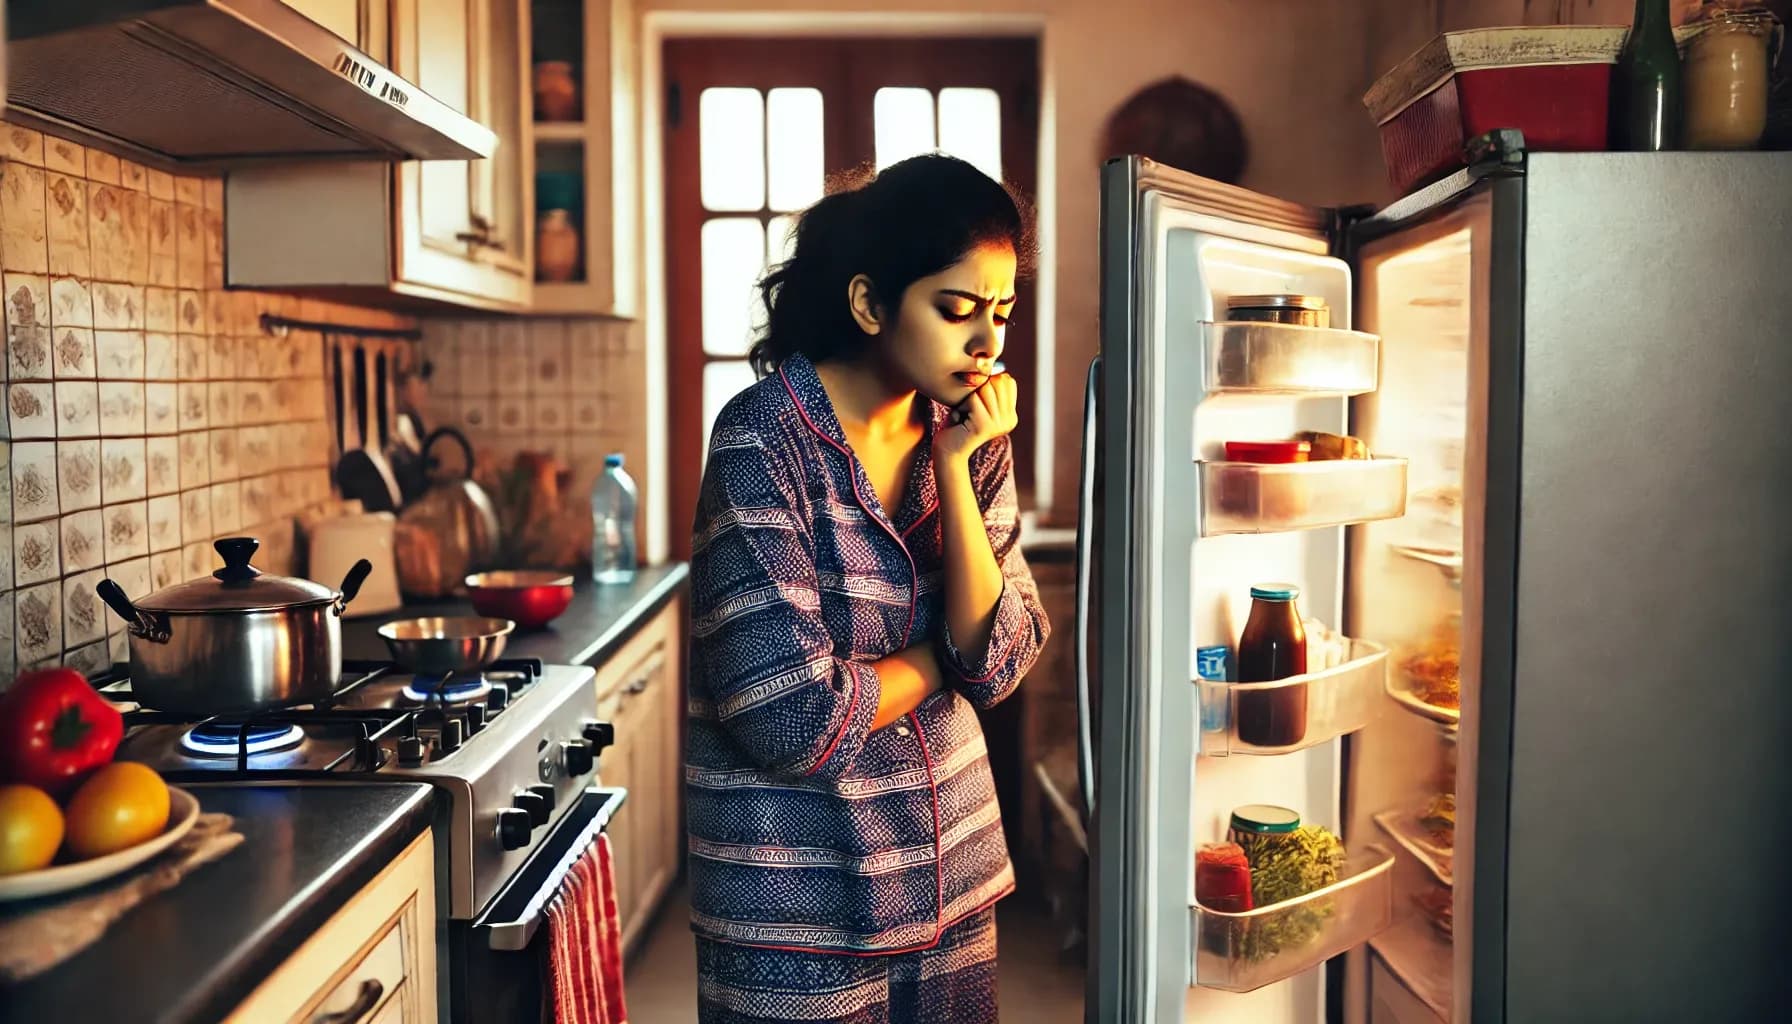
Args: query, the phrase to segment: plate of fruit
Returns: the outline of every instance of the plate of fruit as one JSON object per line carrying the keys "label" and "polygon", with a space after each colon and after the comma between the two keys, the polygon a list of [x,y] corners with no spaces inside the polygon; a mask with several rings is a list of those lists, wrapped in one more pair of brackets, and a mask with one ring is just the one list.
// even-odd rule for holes
{"label": "plate of fruit", "polygon": [[133,762],[111,760],[124,733],[121,713],[101,697],[80,673],[65,668],[25,672],[0,697],[0,902],[39,897],[70,891],[133,868],[167,849],[191,829],[200,815],[198,800],[185,790],[167,786],[151,767]]}

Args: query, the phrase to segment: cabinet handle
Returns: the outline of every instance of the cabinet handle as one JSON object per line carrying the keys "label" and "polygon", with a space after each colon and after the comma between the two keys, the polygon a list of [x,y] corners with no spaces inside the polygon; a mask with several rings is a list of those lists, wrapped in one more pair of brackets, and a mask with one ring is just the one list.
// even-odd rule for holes
{"label": "cabinet handle", "polygon": [[321,1014],[313,1018],[313,1024],[354,1024],[359,1021],[377,1005],[384,993],[383,984],[377,979],[368,979],[362,982],[354,1002],[346,1009],[338,1013]]}
{"label": "cabinet handle", "polygon": [[499,250],[505,248],[505,244],[502,239],[491,236],[488,228],[481,228],[476,230],[459,232],[454,236],[457,241],[470,246],[476,246]]}

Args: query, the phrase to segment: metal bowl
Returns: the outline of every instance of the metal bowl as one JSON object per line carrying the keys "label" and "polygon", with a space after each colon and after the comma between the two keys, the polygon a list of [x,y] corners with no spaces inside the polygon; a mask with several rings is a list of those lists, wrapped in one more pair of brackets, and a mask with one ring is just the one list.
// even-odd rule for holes
{"label": "metal bowl", "polygon": [[467,576],[464,581],[473,609],[481,615],[514,620],[521,629],[530,630],[543,628],[566,610],[574,595],[574,578],[570,575],[548,571],[497,571]]}
{"label": "metal bowl", "polygon": [[516,625],[512,620],[474,617],[426,617],[388,622],[377,630],[395,661],[407,670],[418,673],[451,673],[471,671],[489,664],[500,657]]}

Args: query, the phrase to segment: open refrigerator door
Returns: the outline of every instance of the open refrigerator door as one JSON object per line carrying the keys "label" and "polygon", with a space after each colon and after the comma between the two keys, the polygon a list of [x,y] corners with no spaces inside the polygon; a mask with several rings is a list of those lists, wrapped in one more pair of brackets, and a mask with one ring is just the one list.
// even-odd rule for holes
{"label": "open refrigerator door", "polygon": [[[1092,409],[1101,426],[1085,455],[1100,460],[1103,487],[1086,489],[1087,546],[1102,568],[1079,584],[1101,614],[1093,745],[1096,957],[1088,1020],[1310,1024],[1326,1014],[1325,961],[1361,945],[1393,922],[1392,843],[1373,828],[1356,829],[1343,817],[1339,738],[1360,729],[1384,698],[1386,650],[1344,635],[1346,525],[1402,516],[1408,492],[1406,461],[1394,454],[1290,463],[1228,461],[1226,443],[1348,433],[1348,398],[1376,388],[1379,338],[1349,329],[1354,301],[1351,266],[1332,254],[1333,216],[1132,159],[1110,163],[1104,175],[1103,361]],[[1324,849],[1293,886],[1268,887],[1249,908],[1197,899],[1197,850],[1227,839],[1234,810],[1260,803],[1291,809]],[[1238,651],[1255,583],[1292,584],[1310,637],[1305,672],[1249,684],[1197,670],[1197,651],[1218,646]],[[1328,325],[1245,320],[1228,312],[1243,296],[1300,295],[1324,302]],[[1258,711],[1298,705],[1299,712],[1266,729]]]}

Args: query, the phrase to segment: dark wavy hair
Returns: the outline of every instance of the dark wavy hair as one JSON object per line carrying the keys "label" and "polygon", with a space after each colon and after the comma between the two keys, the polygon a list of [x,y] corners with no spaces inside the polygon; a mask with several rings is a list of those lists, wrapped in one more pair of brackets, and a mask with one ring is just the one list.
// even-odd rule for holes
{"label": "dark wavy hair", "polygon": [[847,298],[849,282],[859,273],[869,277],[879,305],[893,316],[910,284],[954,265],[982,244],[1009,244],[1017,256],[1018,276],[1029,276],[1036,256],[1031,207],[1015,189],[996,181],[967,162],[942,153],[911,157],[874,174],[863,167],[833,180],[826,196],[801,214],[793,230],[795,243],[790,259],[773,267],[758,284],[765,319],[748,355],[755,371],[763,377],[798,352],[815,362],[857,356],[868,338],[851,314]]}

